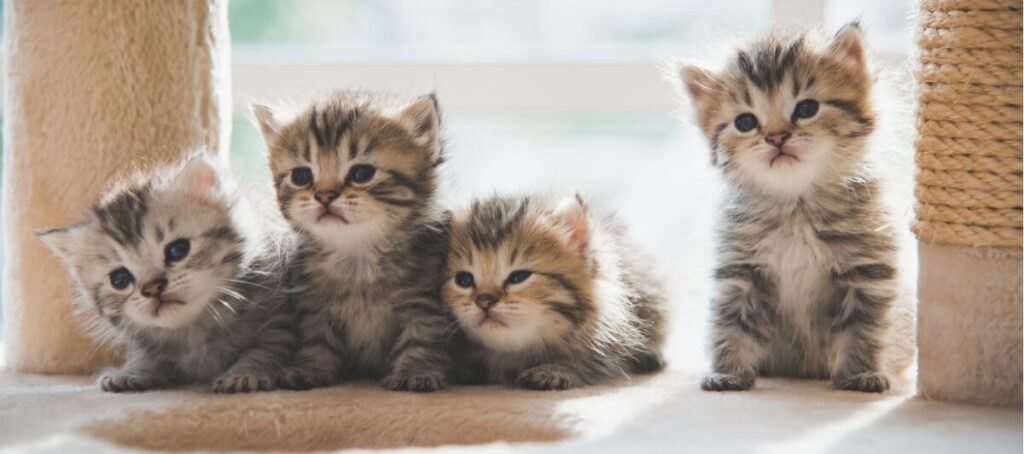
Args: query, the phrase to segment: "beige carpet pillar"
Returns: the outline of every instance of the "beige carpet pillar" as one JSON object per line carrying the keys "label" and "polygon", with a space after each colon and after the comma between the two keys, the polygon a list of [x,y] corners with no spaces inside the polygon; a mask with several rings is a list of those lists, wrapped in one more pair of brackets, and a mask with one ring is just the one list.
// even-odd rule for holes
{"label": "beige carpet pillar", "polygon": [[914,229],[920,242],[919,315],[919,394],[927,398],[992,405],[1022,406],[1022,148],[1022,16],[1020,0],[924,0],[922,4],[919,40],[921,49],[918,81],[920,86],[917,155],[917,220]]}
{"label": "beige carpet pillar", "polygon": [[6,0],[5,7],[3,223],[5,256],[3,278],[4,344],[7,367],[18,371],[46,373],[88,373],[112,360],[112,353],[98,348],[78,330],[72,314],[70,281],[60,264],[33,235],[35,230],[68,224],[84,216],[90,203],[114,176],[176,160],[187,148],[205,145],[212,150],[226,150],[230,129],[229,39],[226,0]]}

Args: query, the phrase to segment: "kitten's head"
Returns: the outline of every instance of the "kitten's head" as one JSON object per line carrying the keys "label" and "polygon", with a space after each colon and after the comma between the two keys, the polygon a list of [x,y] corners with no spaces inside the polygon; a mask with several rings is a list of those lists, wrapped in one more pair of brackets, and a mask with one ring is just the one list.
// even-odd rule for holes
{"label": "kitten's head", "polygon": [[593,305],[593,264],[589,246],[591,234],[587,211],[579,197],[554,203],[538,198],[511,198],[494,197],[473,203],[469,211],[457,214],[453,220],[447,280],[442,289],[444,302],[467,333],[491,349],[505,351],[518,351],[554,342],[571,331],[592,323],[596,311]]}
{"label": "kitten's head", "polygon": [[806,35],[772,34],[737,52],[724,70],[718,73],[692,66],[682,66],[681,73],[684,90],[695,106],[698,125],[706,135],[712,149],[712,163],[721,169],[730,182],[744,189],[766,194],[790,197],[802,195],[816,186],[838,177],[862,157],[866,136],[872,131],[874,118],[869,99],[872,85],[861,32],[857,24],[850,24],[841,29],[828,43],[820,45]]}
{"label": "kitten's head", "polygon": [[357,92],[339,92],[315,103],[299,116],[287,118],[265,106],[254,105],[254,114],[266,141],[280,209],[295,229],[334,247],[371,247],[391,233],[436,210],[434,203],[437,181],[437,166],[442,160],[440,117],[435,97],[431,94],[404,104],[383,96]]}
{"label": "kitten's head", "polygon": [[100,315],[117,328],[175,328],[189,325],[220,297],[223,288],[228,287],[242,266],[244,252],[242,236],[234,227],[230,213],[232,203],[216,166],[209,158],[199,154],[184,164],[153,177],[126,182],[109,191],[94,205],[88,218],[77,224],[40,233],[40,237],[65,263],[77,283],[83,298],[93,306]]}

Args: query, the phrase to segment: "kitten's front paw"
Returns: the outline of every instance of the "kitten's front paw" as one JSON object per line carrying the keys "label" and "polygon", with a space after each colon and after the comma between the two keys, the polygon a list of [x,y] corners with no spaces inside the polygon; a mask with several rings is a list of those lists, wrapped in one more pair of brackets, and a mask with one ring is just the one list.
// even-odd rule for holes
{"label": "kitten's front paw", "polygon": [[278,375],[278,385],[283,388],[295,390],[305,390],[333,385],[335,381],[334,375],[327,371],[297,367],[288,367],[281,370]]}
{"label": "kitten's front paw", "polygon": [[104,391],[117,393],[128,392],[139,392],[154,389],[161,388],[162,384],[158,381],[137,375],[122,373],[112,373],[101,376],[99,380],[100,387]]}
{"label": "kitten's front paw", "polygon": [[427,372],[415,374],[393,374],[387,377],[382,381],[382,385],[387,389],[394,391],[432,392],[444,389],[448,386],[446,377],[442,373],[434,372]]}
{"label": "kitten's front paw", "polygon": [[640,374],[644,374],[657,372],[665,368],[666,364],[663,357],[660,354],[652,352],[644,352],[636,355],[632,358],[633,371]]}
{"label": "kitten's front paw", "polygon": [[844,390],[864,392],[879,393],[887,391],[890,386],[890,382],[887,376],[877,372],[868,372],[846,377],[839,377],[833,380],[834,387]]}
{"label": "kitten's front paw", "polygon": [[755,379],[752,375],[737,375],[721,373],[712,373],[705,376],[701,383],[701,388],[706,391],[739,391],[748,390],[754,385]]}
{"label": "kitten's front paw", "polygon": [[580,379],[574,374],[566,370],[556,367],[544,365],[531,368],[524,371],[518,376],[517,383],[524,388],[534,390],[563,390],[582,385]]}
{"label": "kitten's front paw", "polygon": [[273,378],[270,374],[256,372],[240,373],[235,373],[229,371],[216,379],[213,386],[214,393],[245,393],[263,391],[268,391],[274,389]]}

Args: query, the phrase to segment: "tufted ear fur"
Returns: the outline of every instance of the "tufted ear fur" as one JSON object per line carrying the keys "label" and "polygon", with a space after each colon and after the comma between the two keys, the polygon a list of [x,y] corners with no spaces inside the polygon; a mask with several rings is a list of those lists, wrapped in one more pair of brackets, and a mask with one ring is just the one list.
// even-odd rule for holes
{"label": "tufted ear fur", "polygon": [[829,55],[838,61],[862,72],[867,72],[867,59],[863,35],[862,31],[858,22],[852,22],[843,26],[836,34],[829,46]]}
{"label": "tufted ear fur", "polygon": [[563,240],[566,246],[572,250],[585,254],[589,248],[590,229],[587,209],[581,195],[577,194],[560,202],[552,214],[551,218],[556,227],[564,233]]}
{"label": "tufted ear fur", "polygon": [[399,109],[394,118],[412,134],[414,140],[419,144],[428,148],[431,154],[431,161],[436,162],[440,159],[441,148],[440,115],[438,103],[434,92],[420,97]]}
{"label": "tufted ear fur", "polygon": [[221,192],[223,187],[217,166],[206,153],[200,153],[189,159],[178,173],[173,178],[173,185],[179,190],[200,198],[216,198]]}
{"label": "tufted ear fur", "polygon": [[263,104],[255,103],[251,105],[251,109],[255,122],[259,128],[265,140],[269,141],[278,134],[283,123],[279,114],[270,107]]}
{"label": "tufted ear fur", "polygon": [[699,104],[707,100],[710,95],[720,88],[720,84],[716,78],[708,71],[698,67],[690,65],[682,65],[679,70],[679,75],[682,81],[684,89],[691,100],[694,104]]}
{"label": "tufted ear fur", "polygon": [[62,228],[55,228],[38,232],[37,235],[44,244],[55,254],[66,262],[70,264],[73,258],[80,252],[89,228],[89,223],[85,222]]}

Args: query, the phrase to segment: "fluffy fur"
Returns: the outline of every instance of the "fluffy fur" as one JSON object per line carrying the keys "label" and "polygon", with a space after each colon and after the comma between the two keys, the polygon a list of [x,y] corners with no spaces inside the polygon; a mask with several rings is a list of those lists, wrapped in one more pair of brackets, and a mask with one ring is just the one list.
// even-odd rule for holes
{"label": "fluffy fur", "polygon": [[713,372],[701,383],[705,390],[740,390],[752,387],[757,374],[832,379],[837,388],[870,392],[884,391],[890,387],[890,374],[907,365],[887,363],[886,358],[908,358],[892,349],[903,349],[908,339],[894,339],[891,318],[898,295],[895,234],[880,203],[880,188],[864,161],[868,137],[874,129],[875,117],[870,101],[872,82],[859,26],[852,24],[841,29],[828,43],[820,44],[806,34],[773,33],[736,52],[726,68],[718,73],[690,66],[682,67],[683,86],[696,107],[698,123],[710,143],[713,164],[721,170],[731,188],[723,206],[719,230],[712,340]]}
{"label": "fluffy fur", "polygon": [[201,155],[153,177],[140,177],[118,184],[95,204],[89,217],[79,224],[40,233],[42,240],[64,260],[77,285],[83,307],[90,316],[95,335],[126,345],[128,356],[122,368],[105,372],[99,382],[105,391],[140,391],[178,384],[214,382],[215,392],[245,392],[272,389],[274,376],[294,348],[293,317],[287,309],[272,303],[281,269],[278,245],[269,239],[277,238],[246,226],[257,225],[246,214],[244,203],[233,196],[229,186],[208,158]]}
{"label": "fluffy fur", "polygon": [[623,227],[614,217],[594,215],[577,196],[556,204],[542,197],[531,196],[516,198],[494,197],[474,202],[468,212],[457,214],[453,222],[448,275],[441,294],[469,340],[466,363],[482,366],[488,382],[513,383],[529,389],[564,389],[661,369],[663,365],[661,349],[665,334],[664,297],[660,286],[635,259],[633,251],[626,244]]}
{"label": "fluffy fur", "polygon": [[384,377],[383,385],[392,390],[431,391],[446,387],[451,361],[444,346],[447,321],[438,294],[447,247],[446,216],[437,204],[437,167],[442,161],[440,114],[433,94],[405,103],[387,95],[348,91],[326,96],[290,120],[262,105],[253,108],[266,142],[281,211],[301,237],[295,262],[288,271],[289,298],[300,313],[300,347],[291,366],[281,373],[281,386],[296,389],[327,386],[344,377]]}

